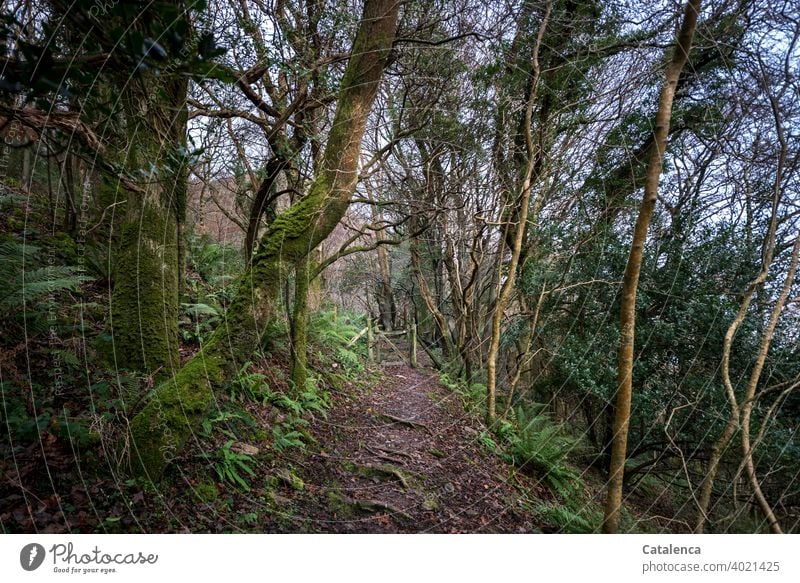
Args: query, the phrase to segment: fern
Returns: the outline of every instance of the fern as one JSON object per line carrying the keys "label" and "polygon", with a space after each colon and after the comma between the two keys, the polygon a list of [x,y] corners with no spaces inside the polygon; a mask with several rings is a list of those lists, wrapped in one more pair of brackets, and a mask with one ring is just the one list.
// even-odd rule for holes
{"label": "fern", "polygon": [[250,466],[251,456],[233,451],[231,447],[234,441],[232,440],[226,442],[218,452],[218,460],[214,467],[217,474],[222,481],[226,481],[238,486],[246,492],[250,492],[250,486],[246,479],[242,476],[242,472],[251,477],[255,477],[255,472]]}
{"label": "fern", "polygon": [[276,450],[281,451],[292,447],[305,448],[305,443],[301,440],[304,436],[301,432],[293,429],[285,430],[281,425],[277,425],[272,429],[273,437],[273,446]]}
{"label": "fern", "polygon": [[260,373],[252,372],[248,372],[252,362],[246,361],[240,369],[230,386],[231,387],[230,396],[233,401],[241,400],[243,398],[264,405],[275,400],[278,396],[271,391],[269,386],[266,380],[266,376]]}
{"label": "fern", "polygon": [[587,534],[599,531],[599,525],[602,520],[602,514],[588,506],[580,510],[575,510],[567,505],[544,503],[535,508],[535,511],[538,515],[543,523],[553,526],[561,533],[568,534]]}
{"label": "fern", "polygon": [[52,301],[48,296],[67,291],[76,291],[81,284],[93,279],[83,274],[78,267],[58,265],[43,266],[38,247],[7,239],[0,242],[0,317],[7,322],[25,322],[29,333],[37,333],[45,330],[47,313]]}
{"label": "fern", "polygon": [[576,470],[567,463],[567,456],[581,445],[579,440],[572,438],[546,414],[542,412],[542,405],[528,408],[518,407],[515,412],[516,422],[501,421],[494,427],[495,434],[507,447],[511,461],[520,468],[534,473],[557,494],[564,497],[569,497],[579,482],[580,476]]}

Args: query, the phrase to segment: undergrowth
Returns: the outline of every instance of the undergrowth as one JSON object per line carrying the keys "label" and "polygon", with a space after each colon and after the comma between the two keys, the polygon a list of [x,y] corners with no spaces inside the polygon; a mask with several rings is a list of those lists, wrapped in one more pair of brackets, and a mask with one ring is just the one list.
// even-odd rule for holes
{"label": "undergrowth", "polygon": [[[554,529],[564,532],[592,532],[598,529],[603,514],[586,495],[585,483],[580,473],[570,462],[570,455],[580,455],[585,448],[583,441],[569,434],[562,425],[546,413],[544,405],[533,403],[512,408],[506,417],[498,419],[493,426],[480,433],[477,439],[488,450],[514,466],[517,471],[532,476],[547,487],[558,498],[554,501],[531,505],[531,509],[544,524],[551,524]],[[442,384],[461,396],[465,408],[479,416],[485,414],[486,386],[479,383],[466,384],[445,372],[439,376]]]}

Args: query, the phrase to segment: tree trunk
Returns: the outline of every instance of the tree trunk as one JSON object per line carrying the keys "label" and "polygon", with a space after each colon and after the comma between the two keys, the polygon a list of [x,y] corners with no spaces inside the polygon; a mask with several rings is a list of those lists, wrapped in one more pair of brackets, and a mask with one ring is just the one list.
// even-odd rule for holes
{"label": "tree trunk", "polygon": [[154,391],[146,406],[131,422],[131,465],[135,473],[157,479],[204,417],[213,401],[213,391],[236,369],[239,360],[247,359],[260,344],[262,331],[276,310],[276,297],[290,270],[298,265],[308,253],[327,237],[344,215],[356,184],[361,141],[366,125],[394,39],[399,5],[399,0],[366,0],[360,25],[342,81],[339,100],[319,172],[305,197],[277,217],[267,229],[250,266],[240,282],[239,289],[222,322],[199,352],[168,382],[162,384]]}
{"label": "tree trunk", "polygon": [[310,254],[304,261],[300,262],[295,271],[296,275],[295,284],[295,295],[292,319],[292,340],[291,344],[292,360],[292,370],[291,377],[296,391],[304,391],[306,386],[308,376],[307,371],[307,357],[308,313],[308,300],[310,277],[315,269]]}
{"label": "tree trunk", "polygon": [[[524,132],[528,156],[518,205],[517,222],[511,246],[512,256],[508,268],[508,273],[499,293],[492,318],[490,345],[487,360],[487,379],[486,418],[488,425],[494,423],[496,416],[496,396],[497,360],[499,349],[502,317],[507,303],[516,281],[516,275],[527,225],[536,155],[531,129],[533,109],[540,75],[539,51],[552,8],[552,2],[548,2],[537,36],[532,59],[532,75],[524,120]],[[502,240],[500,246],[502,257],[505,244]]]}
{"label": "tree trunk", "polygon": [[647,232],[657,198],[658,186],[669,129],[675,90],[681,71],[688,59],[700,8],[701,0],[689,0],[686,5],[676,47],[667,69],[655,120],[654,135],[655,147],[652,152],[646,173],[644,195],[635,226],[631,248],[623,280],[620,326],[620,338],[618,368],[618,384],[608,488],[603,526],[603,533],[615,533],[619,526],[632,394],[632,374],[634,350],[635,315],[637,289]]}
{"label": "tree trunk", "polygon": [[283,156],[275,156],[267,162],[265,169],[265,176],[254,195],[253,203],[250,210],[244,244],[244,254],[248,264],[252,258],[262,217],[271,203],[274,203],[273,197],[275,189],[275,185],[279,175],[289,164]]}
{"label": "tree trunk", "polygon": [[[419,293],[429,312],[432,316],[435,324],[435,329],[442,340],[443,353],[446,360],[451,360],[455,355],[455,351],[446,316],[440,310],[427,282],[425,275],[422,270],[419,248],[419,244],[415,237],[410,244],[410,262],[413,275],[419,287]],[[416,220],[412,217],[412,231],[416,231]]]}
{"label": "tree trunk", "polygon": [[[115,366],[140,371],[164,380],[176,372],[179,363],[178,310],[183,247],[180,240],[186,205],[187,169],[184,163],[174,164],[180,157],[179,150],[185,143],[187,127],[186,97],[188,84],[184,78],[167,81],[145,75],[131,81],[125,95],[124,106],[128,145],[124,165],[132,174],[147,170],[143,192],[124,191],[116,195],[127,200],[115,262],[114,288],[111,299],[111,331]],[[158,86],[166,93],[167,97],[159,96]]]}
{"label": "tree trunk", "polygon": [[[755,474],[748,462],[748,456],[752,455],[749,444],[749,419],[755,393],[774,332],[774,326],[771,321],[766,332],[762,333],[761,344],[755,365],[749,378],[745,393],[745,400],[742,406],[738,403],[730,375],[730,363],[732,344],[736,333],[746,316],[754,295],[762,288],[768,276],[774,256],[776,241],[776,233],[779,220],[778,213],[781,199],[783,195],[783,182],[788,150],[788,143],[781,118],[781,108],[773,96],[768,94],[780,148],[773,188],[771,218],[765,242],[760,271],[746,290],[737,314],[727,330],[723,342],[723,350],[721,366],[721,376],[731,411],[729,419],[722,433],[714,443],[705,478],[702,483],[694,532],[703,533],[706,524],[715,479],[725,450],[739,426],[745,407],[748,426],[747,434],[742,436],[744,453],[749,476],[757,492],[760,492]],[[758,501],[768,518],[773,529],[781,530],[762,494]],[[796,250],[792,260],[796,269]],[[780,301],[775,308],[783,309]],[[771,317],[777,317],[774,309]]]}
{"label": "tree trunk", "polygon": [[[384,331],[393,331],[396,315],[396,308],[392,289],[389,251],[385,245],[380,245],[376,248],[380,277],[377,293],[379,315]],[[384,229],[380,228],[384,223],[383,212],[377,204],[371,205],[373,223],[378,230],[374,233],[378,243],[385,241],[386,237]],[[367,193],[370,200],[375,201],[371,190],[368,186]]]}

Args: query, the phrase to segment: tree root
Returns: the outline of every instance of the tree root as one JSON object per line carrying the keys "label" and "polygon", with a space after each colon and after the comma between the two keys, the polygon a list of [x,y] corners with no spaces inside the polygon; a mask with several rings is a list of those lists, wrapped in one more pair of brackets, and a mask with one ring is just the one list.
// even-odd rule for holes
{"label": "tree root", "polygon": [[373,455],[379,458],[392,463],[400,464],[404,463],[404,458],[413,459],[411,455],[405,452],[377,447],[373,449],[369,446],[364,445],[364,448]]}
{"label": "tree root", "polygon": [[385,512],[395,516],[399,516],[413,522],[414,518],[403,510],[386,503],[376,500],[363,500],[352,498],[344,495],[340,495],[340,502],[358,510],[369,512]]}
{"label": "tree root", "polygon": [[395,466],[388,464],[373,465],[371,464],[359,464],[352,462],[345,463],[345,469],[353,473],[366,478],[377,478],[382,476],[396,479],[402,486],[404,490],[410,490],[411,486],[410,481],[414,478],[411,474]]}
{"label": "tree root", "polygon": [[412,428],[419,429],[423,429],[428,432],[429,435],[433,435],[432,429],[426,425],[422,423],[407,419],[400,418],[386,413],[382,413],[377,416],[378,419],[389,421],[390,423],[394,423],[404,425]]}

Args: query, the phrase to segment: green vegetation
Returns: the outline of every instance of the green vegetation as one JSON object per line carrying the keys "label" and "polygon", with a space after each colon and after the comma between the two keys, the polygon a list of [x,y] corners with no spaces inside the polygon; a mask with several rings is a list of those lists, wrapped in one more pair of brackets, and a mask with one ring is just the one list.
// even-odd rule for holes
{"label": "green vegetation", "polygon": [[229,440],[220,448],[214,468],[220,479],[231,483],[247,492],[251,489],[244,474],[252,478],[256,475],[251,466],[251,456],[233,451],[232,447],[233,441]]}
{"label": "green vegetation", "polygon": [[800,402],[800,198],[800,79],[792,70],[800,43],[796,2],[768,11],[750,1],[650,5],[602,0],[512,0],[489,12],[480,0],[452,2],[293,0],[266,2],[30,0],[4,4],[0,20],[0,526],[2,532],[81,532],[299,530],[467,530],[589,532],[797,532]]}

